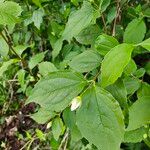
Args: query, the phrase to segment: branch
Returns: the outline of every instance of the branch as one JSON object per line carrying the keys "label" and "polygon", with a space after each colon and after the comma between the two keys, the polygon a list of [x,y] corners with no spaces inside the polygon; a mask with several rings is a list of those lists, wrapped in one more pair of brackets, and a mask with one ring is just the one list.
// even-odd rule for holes
{"label": "branch", "polygon": [[107,32],[107,28],[105,19],[103,14],[101,14],[103,25],[104,23],[104,30],[106,34]]}
{"label": "branch", "polygon": [[117,13],[115,18],[112,32],[112,36],[115,36],[116,32],[116,27],[117,19],[119,15],[120,11],[120,3],[119,5],[120,1],[118,0],[117,1]]}
{"label": "branch", "polygon": [[[12,41],[9,40],[11,40],[10,37],[9,38],[7,34],[7,39],[5,36],[1,31],[0,34],[5,41],[9,47],[9,48],[21,61],[23,67],[27,66],[26,65],[25,61],[17,54],[12,45]],[[6,33],[6,30],[5,31]]]}
{"label": "branch", "polygon": [[61,150],[64,143],[64,147],[63,150],[67,150],[66,149],[67,146],[69,133],[68,128],[64,136],[58,149],[59,150]]}

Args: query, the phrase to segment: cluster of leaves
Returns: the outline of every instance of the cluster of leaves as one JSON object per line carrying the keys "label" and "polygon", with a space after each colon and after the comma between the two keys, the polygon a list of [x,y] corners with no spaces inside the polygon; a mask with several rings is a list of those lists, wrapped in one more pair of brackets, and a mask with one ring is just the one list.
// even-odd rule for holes
{"label": "cluster of leaves", "polygon": [[[14,113],[23,113],[22,108],[31,104],[35,106],[33,113],[28,115],[39,124],[46,124],[46,131],[36,128],[36,130],[31,129],[21,132],[15,128],[11,129],[10,136],[15,135],[18,139],[26,142],[21,149],[33,149],[37,140],[41,140],[36,148],[62,149],[87,150],[118,150],[121,148],[125,150],[139,150],[150,148],[150,131],[149,127],[150,119],[150,87],[149,83],[150,69],[150,5],[149,0],[70,0],[60,0],[56,1],[50,0],[38,0],[8,1],[0,0],[0,109],[0,124],[2,125],[6,122],[10,125],[11,119],[5,119]],[[6,148],[7,144],[6,139],[1,141],[1,147]]]}

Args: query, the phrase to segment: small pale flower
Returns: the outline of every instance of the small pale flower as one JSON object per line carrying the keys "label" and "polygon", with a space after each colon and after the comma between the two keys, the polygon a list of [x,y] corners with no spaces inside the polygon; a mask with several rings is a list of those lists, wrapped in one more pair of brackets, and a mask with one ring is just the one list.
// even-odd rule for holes
{"label": "small pale flower", "polygon": [[50,122],[48,123],[46,128],[48,129],[52,126],[52,122]]}
{"label": "small pale flower", "polygon": [[81,97],[79,96],[77,97],[76,97],[72,100],[71,105],[71,111],[73,111],[77,109],[77,108],[81,106],[82,100],[81,102]]}

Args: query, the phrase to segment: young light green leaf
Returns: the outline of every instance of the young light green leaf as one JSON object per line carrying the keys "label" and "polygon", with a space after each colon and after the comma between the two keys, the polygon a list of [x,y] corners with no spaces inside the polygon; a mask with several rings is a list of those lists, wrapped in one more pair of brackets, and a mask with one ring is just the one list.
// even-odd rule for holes
{"label": "young light green leaf", "polygon": [[144,82],[143,83],[142,81],[141,86],[137,92],[138,99],[139,98],[140,98],[144,96],[150,96],[150,85],[148,83]]}
{"label": "young light green leaf", "polygon": [[101,73],[101,84],[104,88],[105,87],[109,85],[114,83],[118,78],[119,77],[120,77],[124,69],[129,62],[131,58],[131,54],[133,50],[134,47],[131,45],[127,44],[123,43],[125,44],[121,44],[115,47],[108,52],[105,56],[103,62],[102,60]]}
{"label": "young light green leaf", "polygon": [[100,66],[100,64],[102,60],[101,56],[96,51],[92,50],[86,50],[86,51],[80,54],[73,58],[71,62],[69,64],[70,67],[78,72],[88,72],[99,66]]}
{"label": "young light green leaf", "polygon": [[82,137],[82,136],[78,128],[77,129],[76,120],[76,113],[71,111],[70,108],[66,108],[63,112],[63,119],[65,123],[65,124],[69,129],[71,132],[71,137],[73,141],[78,141],[83,138]]}
{"label": "young light green leaf", "polygon": [[34,102],[39,104],[43,107],[48,109],[52,111],[57,111],[57,112],[62,110],[68,106],[73,98],[77,96],[83,89],[87,82],[80,74],[68,72],[54,72],[49,74],[38,82],[35,86],[33,90],[26,103]]}
{"label": "young light green leaf", "polygon": [[9,61],[3,62],[2,66],[0,68],[0,77],[2,77],[4,72],[7,71],[8,67],[13,64],[19,61],[15,59],[10,59]]}
{"label": "young light green leaf", "polygon": [[131,59],[126,67],[125,66],[124,72],[126,75],[130,75],[136,71],[137,69],[136,63],[135,63],[133,59]]}
{"label": "young light green leaf", "polygon": [[39,69],[39,73],[44,76],[46,76],[48,73],[57,71],[57,69],[54,65],[53,63],[49,62],[42,62],[38,65]]}
{"label": "young light green leaf", "polygon": [[46,136],[42,130],[36,129],[35,132],[36,130],[36,134],[38,138],[42,141],[45,141],[46,140]]}
{"label": "young light green leaf", "polygon": [[124,128],[123,115],[118,103],[111,95],[111,94],[107,92],[101,88],[97,86],[89,89],[84,93],[82,97],[83,101],[82,105],[79,110],[78,110],[76,115],[77,119],[77,125],[83,137],[85,137],[89,142],[90,143],[94,144],[98,149],[107,150],[113,149],[114,150],[119,150],[121,142],[122,142],[124,134]]}
{"label": "young light green leaf", "polygon": [[111,23],[114,19],[116,16],[117,12],[117,8],[116,7],[112,7],[109,11],[107,17],[107,23]]}
{"label": "young light green leaf", "polygon": [[131,94],[131,95],[135,93],[135,91],[137,91],[140,87],[141,83],[139,79],[130,77],[126,77],[126,79],[125,77],[123,81],[124,81],[125,88],[126,86],[127,94]]}
{"label": "young light green leaf", "polygon": [[60,138],[58,137],[63,134],[65,129],[65,126],[64,126],[62,121],[60,117],[59,119],[58,117],[54,119],[52,125],[52,132],[54,137],[56,141]]}
{"label": "young light green leaf", "polygon": [[141,69],[136,70],[133,74],[135,77],[140,78],[143,76],[144,76],[145,72],[146,72],[144,68],[139,68]]}
{"label": "young light green leaf", "polygon": [[45,53],[48,53],[46,52],[48,51],[37,54],[32,57],[29,62],[29,68],[32,69],[40,62],[44,59],[45,55]]}
{"label": "young light green leaf", "polygon": [[24,51],[29,47],[31,46],[27,45],[29,46],[25,45],[18,45],[14,47],[13,47],[16,53],[20,56],[21,56]]}
{"label": "young light green leaf", "polygon": [[18,6],[20,5],[14,2],[8,1],[2,2],[4,1],[0,1],[0,24],[3,25],[14,25],[17,21],[18,23],[18,17],[21,13],[22,11],[20,6]]}
{"label": "young light green leaf", "polygon": [[104,56],[105,55],[113,48],[119,44],[117,40],[113,37],[105,34],[100,35],[96,40],[95,43],[95,47],[98,52],[102,55]]}
{"label": "young light green leaf", "polygon": [[146,26],[143,20],[141,19],[135,19],[130,22],[125,30],[124,36],[123,39],[125,43],[128,43],[137,44],[141,42],[142,42],[142,41],[144,38],[146,31]]}
{"label": "young light green leaf", "polygon": [[32,21],[33,21],[35,26],[36,26],[39,30],[42,22],[43,22],[44,10],[40,8],[41,9],[36,10],[33,12]]}
{"label": "young light green leaf", "polygon": [[24,93],[25,92],[27,85],[26,83],[25,85],[25,77],[26,71],[22,69],[17,72],[18,77],[18,81],[21,87],[21,89]]}
{"label": "young light green leaf", "polygon": [[109,0],[100,0],[100,8],[101,12],[104,12],[107,8],[109,5],[111,1]]}
{"label": "young light green leaf", "polygon": [[150,96],[144,96],[142,97],[141,97],[134,103],[133,104],[129,109],[129,124],[127,130],[134,130],[143,126],[146,124],[150,123],[150,108],[149,110],[150,106]]}
{"label": "young light green leaf", "polygon": [[133,143],[142,142],[140,141],[144,140],[144,134],[147,134],[148,132],[148,128],[142,127],[135,130],[127,131],[126,130],[124,137],[124,142],[127,143]]}
{"label": "young light green leaf", "polygon": [[41,0],[32,0],[33,3],[39,7],[41,7]]}
{"label": "young light green leaf", "polygon": [[147,39],[141,43],[139,44],[137,44],[148,50],[149,52],[150,50],[150,38]]}

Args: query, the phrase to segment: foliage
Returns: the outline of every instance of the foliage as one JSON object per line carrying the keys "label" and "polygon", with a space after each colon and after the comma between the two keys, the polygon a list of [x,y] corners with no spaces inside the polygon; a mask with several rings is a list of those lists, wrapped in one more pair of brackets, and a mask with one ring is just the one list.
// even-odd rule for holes
{"label": "foliage", "polygon": [[63,0],[18,0],[8,1],[0,0],[0,142],[0,148],[9,149],[50,149],[59,150],[64,149],[83,150],[117,150],[121,149],[128,150],[146,150],[150,148],[150,87],[149,83],[150,79],[150,3],[148,0]]}

